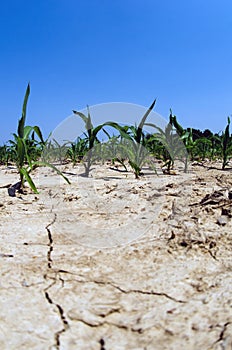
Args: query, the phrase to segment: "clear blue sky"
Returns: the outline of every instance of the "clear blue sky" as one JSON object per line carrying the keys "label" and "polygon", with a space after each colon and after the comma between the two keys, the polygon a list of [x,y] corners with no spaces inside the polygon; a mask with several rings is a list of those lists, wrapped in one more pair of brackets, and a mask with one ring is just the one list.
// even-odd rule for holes
{"label": "clear blue sky", "polygon": [[104,102],[128,102],[148,106],[157,97],[156,111],[167,119],[171,107],[182,125],[202,129],[209,128],[216,132],[225,127],[228,115],[232,114],[232,0],[115,0],[12,0],[1,2],[0,9],[0,114],[1,118],[0,143],[7,141],[16,130],[27,82],[31,83],[31,93],[28,106],[28,117],[27,121],[29,125],[40,125],[46,136],[51,131],[65,118],[71,114],[72,109],[83,109],[87,104],[92,105]]}

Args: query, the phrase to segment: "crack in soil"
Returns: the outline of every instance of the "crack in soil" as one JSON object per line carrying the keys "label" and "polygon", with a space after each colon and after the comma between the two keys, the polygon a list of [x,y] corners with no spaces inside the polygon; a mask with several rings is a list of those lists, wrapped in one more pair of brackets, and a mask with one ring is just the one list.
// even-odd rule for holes
{"label": "crack in soil", "polygon": [[116,289],[125,294],[136,293],[146,295],[162,296],[167,298],[175,302],[180,303],[187,303],[187,301],[179,299],[177,299],[164,292],[156,292],[152,290],[150,291],[146,291],[138,289],[136,289],[126,290],[119,286],[111,282],[98,281],[94,280],[83,280],[71,279],[69,280],[64,281],[66,282],[75,281],[79,283],[93,283],[101,285],[109,285]]}
{"label": "crack in soil", "polygon": [[104,346],[105,344],[105,342],[103,338],[101,338],[99,342],[101,347],[100,350],[106,350]]}
{"label": "crack in soil", "polygon": [[115,323],[107,321],[106,320],[101,322],[100,320],[97,324],[93,324],[87,321],[80,318],[76,318],[75,321],[78,321],[88,326],[88,327],[95,328],[102,327],[106,325],[108,326],[112,326],[117,328],[120,329],[128,330],[128,329],[132,330],[133,329],[128,326],[124,325],[122,325]]}
{"label": "crack in soil", "polygon": [[[54,345],[57,350],[61,349],[60,348],[60,338],[61,334],[65,332],[69,327],[69,324],[65,316],[64,310],[60,304],[54,302],[50,295],[48,291],[51,287],[57,283],[57,274],[62,271],[62,273],[66,273],[66,271],[64,270],[57,271],[53,271],[52,262],[53,262],[52,258],[52,254],[54,246],[54,242],[53,238],[52,233],[49,227],[55,223],[57,217],[56,213],[51,223],[49,223],[46,227],[49,242],[48,243],[47,262],[47,266],[49,270],[55,274],[55,277],[51,276],[47,274],[44,275],[44,279],[53,280],[53,281],[48,287],[44,289],[44,294],[46,299],[48,303],[55,306],[57,310],[57,312],[63,325],[63,328],[55,333],[54,335],[55,343]],[[60,276],[59,279],[61,282],[63,287],[64,282],[62,278]]]}
{"label": "crack in soil", "polygon": [[55,223],[57,217],[56,213],[53,220],[53,221],[46,226],[46,229],[48,234],[48,238],[49,242],[48,243],[49,249],[47,253],[48,268],[51,269],[52,267],[52,260],[53,244],[53,239],[51,231],[49,228],[49,227]]}
{"label": "crack in soil", "polygon": [[137,293],[145,295],[149,295],[162,296],[167,298],[173,301],[180,303],[186,303],[188,302],[183,300],[177,299],[164,292],[156,292],[152,290],[150,291],[138,290],[140,289],[125,290],[118,286],[111,283],[108,284],[112,285],[115,288],[122,292],[123,293],[127,294],[132,293]]}
{"label": "crack in soil", "polygon": [[[47,265],[48,269],[52,274],[45,274],[44,278],[48,280],[52,280],[52,282],[49,286],[44,289],[44,293],[46,301],[51,305],[54,305],[56,309],[63,326],[59,331],[55,332],[54,337],[55,342],[54,347],[58,350],[60,350],[60,338],[63,333],[70,327],[67,319],[66,318],[64,310],[61,305],[54,301],[49,293],[49,289],[56,284],[59,279],[63,288],[65,281],[60,274],[69,274],[74,275],[76,274],[65,270],[60,269],[58,270],[53,269],[52,263],[53,265],[52,253],[54,249],[54,241],[53,237],[52,232],[50,228],[56,221],[57,216],[55,213],[53,220],[45,227],[47,231],[48,237]],[[146,295],[151,295],[164,297],[169,299],[175,302],[182,303],[186,303],[186,301],[175,298],[164,292],[159,292],[136,289],[127,290],[111,282],[107,282],[94,280],[90,281],[86,280],[81,280],[74,279],[70,280],[65,280],[68,281],[74,281],[82,283],[94,283],[100,285],[109,285],[122,293],[126,294],[135,293]],[[96,326],[82,319],[78,319],[78,321],[83,323],[90,327],[97,327],[105,325],[112,326],[123,329],[128,330],[128,326],[114,323],[104,320],[100,321]],[[140,333],[142,329],[136,330],[132,327],[131,331]],[[104,349],[104,344],[100,344],[102,349]]]}
{"label": "crack in soil", "polygon": [[112,326],[123,330],[128,331],[139,334],[142,334],[150,330],[155,327],[157,326],[155,325],[153,325],[144,329],[141,327],[137,329],[134,326],[116,323],[105,320],[100,320],[96,323],[94,323],[88,322],[88,321],[81,318],[75,318],[75,321],[79,322],[91,328],[98,328],[106,326]]}
{"label": "crack in soil", "polygon": [[[212,344],[215,345],[217,343],[222,341],[223,343],[225,339],[224,340],[224,335],[226,331],[228,325],[229,326],[231,323],[232,325],[232,322],[226,322],[223,326],[222,330],[219,336],[219,338]],[[224,345],[223,348],[224,350]]]}
{"label": "crack in soil", "polygon": [[57,310],[61,320],[63,324],[63,328],[55,333],[54,335],[55,343],[55,348],[58,350],[60,349],[60,338],[61,334],[65,332],[69,327],[68,321],[67,320],[65,316],[63,308],[58,304],[54,303],[52,299],[47,291],[45,291],[45,297],[49,304],[53,305],[55,306]]}

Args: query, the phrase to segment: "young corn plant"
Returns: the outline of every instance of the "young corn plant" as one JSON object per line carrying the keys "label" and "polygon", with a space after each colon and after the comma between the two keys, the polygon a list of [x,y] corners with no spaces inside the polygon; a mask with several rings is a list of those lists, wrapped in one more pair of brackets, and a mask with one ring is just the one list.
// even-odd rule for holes
{"label": "young corn plant", "polygon": [[8,166],[10,158],[10,154],[9,149],[7,145],[2,145],[4,146],[0,146],[0,163],[1,165],[5,165]]}
{"label": "young corn plant", "polygon": [[210,152],[209,156],[210,160],[216,160],[219,155],[220,157],[220,151],[221,139],[217,137],[217,134],[216,136],[215,134],[210,137],[211,145]]}
{"label": "young corn plant", "polygon": [[149,123],[149,126],[153,126],[157,131],[158,132],[154,133],[150,139],[150,141],[157,142],[163,146],[162,149],[162,156],[164,163],[162,167],[163,168],[167,168],[166,172],[170,175],[171,168],[172,170],[174,166],[175,156],[175,152],[174,154],[175,148],[174,144],[175,142],[175,137],[173,133],[173,129],[170,123],[166,126],[165,130],[153,124]]}
{"label": "young corn plant", "polygon": [[60,165],[64,164],[66,159],[67,153],[67,146],[69,143],[68,141],[63,144],[60,144],[57,140],[53,139],[52,139],[51,143],[51,147],[53,148],[52,154],[53,158],[53,161],[58,161]]}
{"label": "young corn plant", "polygon": [[163,157],[165,150],[163,145],[161,142],[154,138],[154,134],[150,134],[150,133],[146,135],[146,146],[151,154],[157,159],[162,161]]}
{"label": "young corn plant", "polygon": [[[201,160],[202,161],[204,161],[207,157],[211,159],[212,158],[211,156],[213,152],[212,145],[212,140],[204,137],[202,137],[195,140],[194,145],[193,151],[195,155],[195,159],[197,158]],[[191,158],[193,161],[194,155]]]}
{"label": "young corn plant", "polygon": [[85,171],[84,176],[88,177],[89,175],[90,169],[95,157],[96,157],[96,153],[98,153],[96,147],[94,152],[94,148],[97,144],[100,145],[100,142],[97,136],[98,134],[101,130],[106,134],[109,139],[111,137],[110,136],[108,132],[104,129],[104,127],[109,126],[118,130],[121,130],[121,126],[114,122],[110,122],[110,121],[99,125],[95,127],[93,126],[91,117],[88,105],[87,107],[88,111],[88,115],[87,116],[80,112],[73,110],[73,113],[81,118],[85,124],[86,134],[85,132],[86,138],[85,137],[86,144],[85,142],[86,149],[84,167],[85,167]]}
{"label": "young corn plant", "polygon": [[155,99],[143,116],[138,126],[137,125],[133,126],[126,126],[122,127],[120,126],[117,128],[120,133],[122,140],[121,146],[125,154],[128,159],[129,164],[132,169],[136,179],[138,179],[142,174],[142,169],[143,165],[147,162],[149,153],[147,146],[147,140],[145,136],[144,130],[144,126],[147,125],[146,122],[147,118],[153,109],[157,100]]}
{"label": "young corn plant", "polygon": [[104,127],[102,125],[96,126],[98,127],[93,127],[92,121],[89,109],[87,105],[88,111],[88,116],[86,116],[81,112],[80,112],[73,110],[73,113],[81,118],[85,124],[85,127],[87,135],[87,157],[86,162],[84,162],[85,171],[84,175],[88,177],[89,175],[90,170],[92,162],[92,150],[95,144],[100,142],[99,141],[97,137],[98,132]]}
{"label": "young corn plant", "polygon": [[226,166],[227,166],[230,158],[232,154],[232,143],[231,141],[229,129],[230,125],[230,117],[228,117],[228,122],[224,132],[223,131],[222,138],[222,169],[224,170]]}
{"label": "young corn plant", "polygon": [[121,146],[122,144],[122,138],[120,141],[120,133],[118,136],[114,135],[111,137],[110,137],[108,141],[104,144],[103,145],[106,150],[105,155],[106,153],[106,160],[111,161],[112,166],[115,166],[117,162],[118,163],[121,164],[126,172],[128,171],[125,163],[126,159],[126,151],[125,153]]}
{"label": "young corn plant", "polygon": [[52,168],[60,175],[69,183],[69,181],[56,167],[51,164],[47,162],[42,162],[37,160],[33,160],[32,153],[32,146],[34,148],[34,133],[37,135],[40,141],[44,146],[45,142],[40,129],[38,126],[29,126],[25,125],[26,121],[26,113],[28,100],[30,93],[30,85],[28,84],[25,95],[23,105],[22,111],[22,115],[18,122],[17,135],[15,132],[13,135],[15,140],[11,142],[11,146],[14,150],[17,169],[21,180],[7,190],[10,196],[15,196],[16,190],[22,193],[24,186],[25,182],[27,181],[30,187],[35,193],[39,193],[33,181],[31,176],[31,172],[36,168],[40,166],[48,166]]}
{"label": "young corn plant", "polygon": [[193,150],[194,144],[192,130],[193,129],[188,130],[184,129],[177,121],[177,119],[175,115],[174,116],[171,109],[170,112],[170,123],[175,129],[180,138],[183,142],[183,146],[182,144],[181,146],[179,141],[179,146],[177,149],[180,157],[184,159],[184,164],[185,166],[184,171],[187,172],[188,166],[188,154],[191,154],[192,148]]}
{"label": "young corn plant", "polygon": [[182,160],[184,157],[185,168],[185,172],[187,168],[187,161],[186,163],[187,156],[187,152],[185,148],[182,140],[178,133],[182,133],[184,136],[184,129],[177,123],[176,118],[171,112],[169,118],[169,122],[164,130],[156,125],[152,123],[145,124],[156,129],[156,133],[150,136],[150,143],[153,141],[163,145],[163,157],[164,163],[162,167],[165,168],[165,173],[169,174],[174,167],[174,163],[176,159]]}
{"label": "young corn plant", "polygon": [[[66,155],[69,160],[71,160],[71,161],[74,167],[77,163],[77,162],[81,161],[87,152],[87,140],[86,138],[82,139],[83,138],[78,137],[76,141],[77,142],[70,142],[70,146],[67,151]],[[85,136],[87,136],[86,134]]]}

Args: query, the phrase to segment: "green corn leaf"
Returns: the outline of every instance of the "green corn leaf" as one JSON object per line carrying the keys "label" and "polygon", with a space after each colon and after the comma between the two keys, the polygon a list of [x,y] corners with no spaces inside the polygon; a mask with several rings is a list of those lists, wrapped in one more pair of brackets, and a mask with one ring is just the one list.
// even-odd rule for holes
{"label": "green corn leaf", "polygon": [[32,163],[30,158],[28,154],[28,149],[26,144],[26,140],[24,139],[22,139],[22,142],[24,146],[25,156],[29,165],[30,168],[32,168]]}
{"label": "green corn leaf", "polygon": [[181,125],[177,122],[176,116],[173,116],[172,114],[172,110],[170,110],[170,124],[174,126],[179,135],[182,136],[184,132],[184,130]]}
{"label": "green corn leaf", "polygon": [[111,136],[110,135],[104,128],[102,129],[103,131],[110,140]]}
{"label": "green corn leaf", "polygon": [[81,117],[81,118],[85,123],[87,126],[88,119],[84,114],[78,111],[73,110],[73,113]]}
{"label": "green corn leaf", "polygon": [[30,176],[28,171],[23,166],[20,170],[20,174],[22,174],[24,178],[25,178],[28,183],[30,187],[34,192],[34,193],[38,194],[39,193],[31,177]]}
{"label": "green corn leaf", "polygon": [[132,140],[132,138],[127,132],[128,128],[123,127],[119,125],[119,124],[115,122],[109,121],[110,122],[106,122],[102,125],[105,126],[110,126],[118,131],[119,131],[119,132],[121,136],[122,137],[129,140]]}
{"label": "green corn leaf", "polygon": [[40,141],[44,144],[45,144],[45,142],[43,138],[42,133],[39,127],[37,126],[36,126],[32,127],[32,128],[39,138]]}
{"label": "green corn leaf", "polygon": [[93,129],[93,125],[91,120],[90,109],[89,111],[89,107],[87,104],[88,115],[86,129],[88,130]]}
{"label": "green corn leaf", "polygon": [[164,136],[165,133],[162,128],[159,127],[152,123],[145,123],[146,126],[148,126],[152,127],[156,129],[161,133],[159,134],[163,134]]}
{"label": "green corn leaf", "polygon": [[142,118],[137,129],[136,135],[135,139],[137,143],[140,143],[141,141],[142,134],[142,130],[144,126],[146,120],[148,116],[151,112],[155,105],[156,101],[156,99],[155,99]]}
{"label": "green corn leaf", "polygon": [[112,160],[119,162],[124,168],[126,172],[128,171],[126,166],[123,161],[124,160],[122,160],[119,158],[115,158]]}
{"label": "green corn leaf", "polygon": [[100,124],[102,125],[98,125],[97,127],[93,128],[92,132],[92,136],[94,140],[95,140],[98,133],[104,126],[104,124]]}
{"label": "green corn leaf", "polygon": [[19,137],[18,136],[16,140],[17,144],[17,146],[16,147],[17,151],[18,165],[20,169],[22,167],[24,163],[25,153],[25,147],[23,141],[24,140]]}
{"label": "green corn leaf", "polygon": [[71,184],[68,178],[65,176],[63,174],[59,169],[52,164],[49,163],[45,161],[39,161],[32,163],[36,166],[46,166],[51,168],[55,171],[56,171],[58,175],[62,176],[67,183],[70,184]]}
{"label": "green corn leaf", "polygon": [[22,138],[24,137],[24,129],[26,117],[26,112],[28,99],[30,94],[30,84],[28,84],[25,95],[23,105],[22,111],[22,115],[18,123],[18,136]]}
{"label": "green corn leaf", "polygon": [[23,138],[24,140],[28,139],[30,134],[33,129],[31,126],[26,126],[24,127],[24,131],[23,135],[24,133]]}
{"label": "green corn leaf", "polygon": [[92,133],[93,126],[92,124],[91,117],[89,112],[89,108],[88,110],[88,117],[87,117],[81,112],[80,112],[73,110],[73,113],[79,116],[83,120],[85,124],[85,128],[88,133],[89,138],[91,137]]}

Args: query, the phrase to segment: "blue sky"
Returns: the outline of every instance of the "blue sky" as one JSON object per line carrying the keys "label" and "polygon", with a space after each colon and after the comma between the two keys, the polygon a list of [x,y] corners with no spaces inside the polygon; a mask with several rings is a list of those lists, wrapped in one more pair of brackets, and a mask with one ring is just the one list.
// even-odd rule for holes
{"label": "blue sky", "polygon": [[0,94],[1,98],[0,111],[1,120],[0,143],[7,141],[16,130],[25,91],[28,81],[31,85],[31,94],[29,99],[27,124],[32,125],[40,125],[46,135],[71,114],[72,109],[83,109],[87,104],[92,105],[109,102],[127,102],[147,106],[157,97],[156,111],[168,119],[170,107],[184,127],[195,127],[203,130],[209,128],[216,132],[225,127],[228,115],[232,114],[232,0],[197,0],[193,1],[179,0],[113,0],[20,0],[0,2]]}

